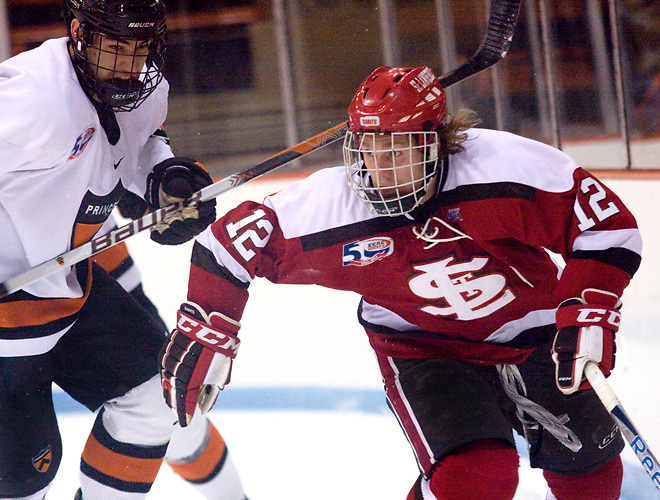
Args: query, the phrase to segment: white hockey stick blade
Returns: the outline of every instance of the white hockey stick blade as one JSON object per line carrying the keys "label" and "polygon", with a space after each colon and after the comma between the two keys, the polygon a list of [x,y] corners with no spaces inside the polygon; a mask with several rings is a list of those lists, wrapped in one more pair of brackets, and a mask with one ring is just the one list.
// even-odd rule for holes
{"label": "white hockey stick blade", "polygon": [[597,364],[588,361],[584,371],[586,377],[607,410],[610,414],[626,440],[647,473],[656,489],[660,490],[660,464],[641,435],[637,430],[601,371]]}

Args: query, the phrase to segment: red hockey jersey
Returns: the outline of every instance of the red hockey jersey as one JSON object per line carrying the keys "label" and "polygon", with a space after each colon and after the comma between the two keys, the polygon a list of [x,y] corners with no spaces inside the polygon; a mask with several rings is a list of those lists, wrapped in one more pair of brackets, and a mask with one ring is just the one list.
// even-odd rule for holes
{"label": "red hockey jersey", "polygon": [[[641,261],[641,238],[633,216],[616,195],[562,152],[541,143],[500,131],[471,129],[463,152],[449,156],[447,178],[439,195],[411,216],[384,217],[371,214],[347,185],[344,167],[323,169],[269,197],[261,204],[246,201],[227,213],[197,238],[193,251],[188,298],[209,311],[218,311],[239,320],[248,297],[247,289],[254,277],[264,277],[275,283],[313,284],[356,292],[363,297],[357,314],[375,351],[381,355],[408,358],[445,357],[476,364],[516,363],[523,360],[534,346],[553,338],[556,306],[566,298],[578,296],[586,288],[597,288],[621,295]],[[559,265],[547,250],[564,258],[565,266]]]}

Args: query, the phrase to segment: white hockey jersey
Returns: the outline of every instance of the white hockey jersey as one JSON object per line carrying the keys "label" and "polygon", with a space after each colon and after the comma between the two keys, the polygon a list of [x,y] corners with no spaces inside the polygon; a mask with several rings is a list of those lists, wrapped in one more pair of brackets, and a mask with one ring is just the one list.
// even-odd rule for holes
{"label": "white hockey jersey", "polygon": [[[67,52],[67,38],[48,40],[36,49],[22,53],[0,64],[0,214],[0,278],[4,281],[91,239],[108,217],[126,188],[144,194],[147,175],[158,162],[173,155],[165,135],[158,131],[165,120],[167,112],[168,84],[165,80],[136,110],[115,114],[121,134],[117,143],[111,144],[101,124],[97,111],[81,88]],[[34,355],[49,350],[72,323],[89,290],[88,262],[84,262],[72,268],[67,268],[0,301],[0,356]]]}
{"label": "white hockey jersey", "polygon": [[[197,238],[193,251],[188,298],[209,311],[219,311],[239,321],[248,297],[248,286],[256,276],[278,283],[313,284],[356,292],[363,297],[358,314],[375,351],[380,355],[407,358],[442,357],[478,364],[519,363],[535,346],[553,339],[556,307],[566,298],[579,296],[585,288],[597,288],[621,295],[641,260],[641,239],[634,218],[618,197],[565,154],[546,145],[505,132],[470,129],[465,151],[450,156],[446,182],[437,197],[423,205],[414,216],[380,217],[371,214],[347,185],[343,167],[324,169],[266,198],[264,203],[245,202],[221,217]],[[563,256],[567,264],[562,271],[545,249]]]}

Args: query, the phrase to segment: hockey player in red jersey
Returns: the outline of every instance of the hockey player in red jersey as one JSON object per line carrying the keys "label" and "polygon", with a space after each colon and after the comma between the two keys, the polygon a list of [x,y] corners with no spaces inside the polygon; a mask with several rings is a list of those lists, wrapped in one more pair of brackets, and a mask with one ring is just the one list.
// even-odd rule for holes
{"label": "hockey player in red jersey", "polygon": [[[513,134],[478,128],[475,114],[465,109],[451,116],[446,113],[445,93],[430,68],[382,68],[375,70],[362,84],[348,108],[350,130],[344,141],[344,166],[321,170],[258,203],[247,201],[228,212],[197,237],[193,249],[187,298],[178,314],[177,324],[160,356],[165,399],[185,426],[197,405],[205,411],[228,380],[239,343],[238,332],[251,281],[260,276],[276,283],[314,284],[361,294],[358,317],[377,356],[389,404],[411,444],[421,472],[407,499],[512,499],[517,488],[519,460],[512,432],[527,438],[531,466],[542,470],[549,487],[549,500],[614,500],[620,496],[623,438],[582,374],[586,363],[593,360],[608,375],[614,364],[614,338],[620,322],[620,297],[641,262],[641,239],[633,216],[614,193],[558,149]],[[560,255],[565,263],[557,264],[550,253]]]}
{"label": "hockey player in red jersey", "polygon": [[[0,278],[4,281],[90,240],[100,230],[126,189],[142,195],[152,210],[186,197],[213,181],[205,168],[191,159],[175,157],[161,127],[167,112],[168,85],[162,72],[165,43],[165,12],[162,0],[62,0],[69,36],[52,40],[0,63]],[[80,462],[80,489],[72,485],[71,495],[83,500],[145,498],[166,455],[180,475],[195,482],[196,489],[212,500],[241,500],[245,497],[239,477],[229,478],[233,471],[222,436],[201,417],[183,439],[172,439],[175,420],[162,398],[157,356],[166,334],[162,326],[96,263],[86,260],[0,299],[0,498],[43,500],[62,458],[62,443],[53,406],[51,387],[54,382],[91,411],[99,410]],[[215,202],[205,202],[165,219],[152,230],[152,240],[162,244],[178,244],[189,240],[215,220]]]}

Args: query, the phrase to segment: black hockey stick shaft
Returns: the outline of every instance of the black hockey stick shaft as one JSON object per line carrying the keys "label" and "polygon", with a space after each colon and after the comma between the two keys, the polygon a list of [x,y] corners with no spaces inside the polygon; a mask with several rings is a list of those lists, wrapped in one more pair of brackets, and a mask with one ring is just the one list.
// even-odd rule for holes
{"label": "black hockey stick shaft", "polygon": [[[130,237],[154,226],[168,215],[196,203],[210,200],[229,190],[264,174],[272,171],[304,155],[321,148],[343,137],[348,130],[348,122],[343,122],[236,174],[231,175],[194,193],[190,198],[164,207],[60,255],[0,284],[0,298],[10,294],[41,279],[47,277],[113,246]],[[479,48],[469,60],[454,70],[440,78],[440,84],[446,88],[467,78],[495,64],[505,56],[510,46],[522,0],[492,0],[486,33]]]}
{"label": "black hockey stick shaft", "polygon": [[656,489],[660,490],[660,464],[639,432],[635,427],[597,364],[588,361],[584,371],[586,377],[607,410],[610,414],[621,432],[652,481]]}
{"label": "black hockey stick shaft", "polygon": [[464,80],[492,66],[505,57],[510,47],[517,22],[522,0],[491,0],[489,17],[486,32],[480,46],[470,59],[454,70],[440,78],[441,85],[445,88]]}

